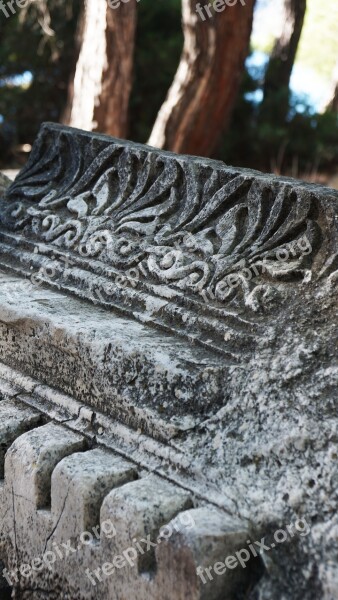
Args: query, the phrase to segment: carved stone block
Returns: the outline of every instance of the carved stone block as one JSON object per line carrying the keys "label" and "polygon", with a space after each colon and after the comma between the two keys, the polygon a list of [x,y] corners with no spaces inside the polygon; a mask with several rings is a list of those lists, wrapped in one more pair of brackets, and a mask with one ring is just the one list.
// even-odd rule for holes
{"label": "carved stone block", "polygon": [[[12,185],[0,187],[0,348],[0,465],[5,477],[0,486],[0,558],[10,573],[16,598],[94,599],[213,600],[248,598],[254,600],[338,598],[337,477],[338,436],[337,381],[338,192],[321,186],[232,167],[206,159],[177,155],[112,138],[48,124],[42,127],[28,163]],[[30,563],[45,554],[56,559],[37,570]],[[56,550],[70,546],[74,549],[61,559]],[[107,523],[117,531],[104,532]],[[82,543],[89,531],[93,539]]]}

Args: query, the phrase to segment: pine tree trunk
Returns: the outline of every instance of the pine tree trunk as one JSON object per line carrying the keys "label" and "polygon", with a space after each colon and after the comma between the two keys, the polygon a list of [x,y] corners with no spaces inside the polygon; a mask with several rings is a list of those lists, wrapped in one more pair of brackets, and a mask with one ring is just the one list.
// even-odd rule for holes
{"label": "pine tree trunk", "polygon": [[117,8],[111,8],[106,0],[85,0],[85,7],[79,23],[78,34],[79,42],[78,57],[74,77],[74,81],[70,83],[68,101],[64,116],[64,121],[72,126],[91,131],[95,130],[118,137],[126,137],[127,133],[129,96],[132,88],[133,60],[136,24],[136,0],[131,0],[127,3],[121,2]]}
{"label": "pine tree trunk", "polygon": [[75,48],[72,63],[70,79],[68,85],[68,92],[66,105],[61,116],[60,120],[62,124],[68,125],[72,125],[72,109],[74,101],[74,84],[76,69],[80,54],[84,33],[86,18],[86,14],[85,5],[83,2],[82,8],[79,15],[76,33],[75,36]]}
{"label": "pine tree trunk", "polygon": [[287,114],[289,106],[289,89],[291,76],[304,23],[306,8],[306,0],[284,0],[284,6],[283,29],[281,35],[275,42],[266,73],[264,87],[264,98],[262,106],[262,113],[270,112],[270,116],[278,122],[284,120]]}
{"label": "pine tree trunk", "polygon": [[183,18],[184,46],[179,67],[167,97],[159,112],[148,144],[176,152],[209,156],[216,150],[222,130],[228,125],[238,92],[250,38],[252,27],[254,0],[239,0],[232,6],[226,6],[223,12],[213,14],[210,19],[203,8],[204,21],[195,10],[200,3],[195,0],[182,0]]}
{"label": "pine tree trunk", "polygon": [[330,109],[338,113],[338,83],[337,81],[335,88],[334,94],[332,100],[330,104]]}
{"label": "pine tree trunk", "polygon": [[338,61],[337,63],[334,71],[333,78],[332,91],[332,95],[328,104],[327,109],[331,111],[336,112],[338,113]]}

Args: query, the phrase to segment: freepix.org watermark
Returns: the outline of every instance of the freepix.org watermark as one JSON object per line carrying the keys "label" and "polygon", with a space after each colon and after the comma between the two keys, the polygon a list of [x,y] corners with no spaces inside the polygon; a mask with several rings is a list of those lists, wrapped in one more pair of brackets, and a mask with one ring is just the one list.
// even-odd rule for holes
{"label": "freepix.org watermark", "polygon": [[107,562],[93,571],[86,569],[85,573],[93,586],[97,586],[97,582],[101,582],[105,579],[113,575],[116,569],[122,569],[128,567],[133,567],[136,565],[138,558],[144,555],[148,552],[153,552],[156,547],[163,542],[171,538],[174,532],[178,532],[182,529],[192,529],[196,524],[190,512],[186,511],[178,514],[174,520],[160,528],[159,533],[156,539],[152,540],[150,534],[147,534],[146,537],[132,540],[132,545],[125,549],[119,554],[114,555],[111,562]]}
{"label": "freepix.org watermark", "polygon": [[[232,290],[245,286],[250,282],[254,282],[259,276],[269,272],[269,261],[266,256],[255,264],[247,265],[244,259],[233,265],[233,271],[218,283],[214,292],[206,286],[206,276],[194,289],[207,304],[211,300],[225,300]],[[56,256],[52,256],[48,263],[43,266],[37,271],[30,274],[29,278],[21,282],[20,289],[16,285],[14,291],[12,282],[8,286],[8,294],[11,299],[16,292],[29,291],[32,286],[39,286],[46,282],[52,283],[56,277],[63,272],[75,265],[68,254],[66,256],[58,255],[58,261],[65,263],[61,266],[56,260]],[[123,288],[129,287],[136,288],[141,282],[143,276],[146,280],[148,276],[147,265],[143,264],[142,260],[121,274],[117,272],[113,278],[102,286],[102,291],[108,296],[113,295],[116,287]],[[299,259],[312,253],[313,248],[306,234],[276,250],[273,258],[275,262],[281,265],[291,260]],[[73,249],[85,258],[96,256],[100,250],[114,248],[114,241],[110,231],[103,231],[97,233],[91,240],[80,244]],[[181,240],[175,240],[173,249],[166,253],[162,258],[162,263],[169,262],[179,262],[183,260],[186,252],[193,254],[199,248],[198,243],[194,235],[190,233],[184,233]],[[90,289],[93,303],[105,300],[94,279]],[[210,270],[207,262],[203,260],[203,269],[205,274],[209,274]],[[34,254],[39,254],[39,247],[34,247]]]}
{"label": "freepix.org watermark", "polygon": [[[196,6],[196,11],[201,20],[204,21],[208,18],[212,18],[217,13],[223,12],[226,8],[235,6],[239,2],[242,6],[246,6],[246,0],[212,0],[214,1],[202,6],[199,2]],[[0,0],[0,10],[6,18],[8,18],[17,13],[18,9],[26,8],[28,5],[39,0],[10,0],[8,1]],[[122,4],[126,4],[130,2],[130,0],[107,0],[108,6],[112,9],[118,9]],[[142,0],[135,0],[138,3]]]}
{"label": "freepix.org watermark", "polygon": [[227,7],[232,7],[239,3],[243,6],[246,6],[246,0],[214,0],[211,4],[211,2],[203,6],[199,2],[196,6],[196,11],[201,20],[204,21],[208,18],[212,18],[216,13],[220,13],[224,11]]}
{"label": "freepix.org watermark", "polygon": [[251,542],[251,540],[247,541],[248,547],[240,549],[232,555],[228,555],[223,562],[219,561],[215,562],[212,566],[207,567],[197,566],[196,573],[204,585],[209,581],[213,581],[215,575],[220,576],[224,574],[227,570],[234,570],[240,565],[244,570],[251,559],[268,552],[275,548],[277,544],[282,544],[297,535],[302,537],[307,536],[310,532],[310,527],[305,519],[298,519],[295,523],[291,523],[286,528],[286,530],[282,529],[276,530],[273,535],[274,541],[267,545],[264,537],[259,541]]}
{"label": "freepix.org watermark", "polygon": [[[122,5],[120,4],[125,4],[129,3],[130,0],[108,0],[108,4],[110,8],[115,9],[119,8]],[[137,3],[141,1],[140,0],[136,0]]]}
{"label": "freepix.org watermark", "polygon": [[23,563],[15,569],[11,571],[4,569],[2,575],[11,587],[15,583],[19,583],[19,577],[29,578],[33,572],[39,572],[46,568],[52,572],[54,564],[58,561],[64,560],[73,554],[81,550],[83,546],[91,544],[96,540],[100,540],[101,530],[106,538],[110,539],[116,535],[116,530],[113,523],[108,519],[95,527],[90,531],[85,531],[81,533],[78,546],[74,547],[70,540],[60,543],[53,542],[52,549],[44,552],[41,556],[33,558],[30,563]]}
{"label": "freepix.org watermark", "polygon": [[[239,2],[242,6],[246,6],[246,0],[212,0],[214,1],[202,6],[198,2],[196,6],[196,11],[201,20],[204,21],[208,18],[212,18],[217,13],[223,12],[226,8],[235,6]],[[118,9],[122,4],[126,4],[130,2],[130,0],[108,0],[108,4],[110,8],[114,9]],[[142,0],[136,0],[137,3]]]}
{"label": "freepix.org watermark", "polygon": [[[219,299],[226,295],[229,290],[239,288],[243,282],[253,281],[261,275],[268,273],[269,261],[266,256],[264,259],[255,265],[246,266],[245,259],[238,262],[234,267],[234,272],[226,276],[217,286],[217,294]],[[287,244],[283,247],[278,249],[275,253],[274,258],[280,264],[286,263],[290,260],[306,256],[312,253],[313,249],[311,244],[306,235],[304,235],[297,240]],[[216,300],[215,294],[210,289],[203,289],[199,291],[206,303],[210,300]]]}
{"label": "freepix.org watermark", "polygon": [[0,10],[4,15],[7,18],[11,17],[11,16],[16,14],[18,9],[22,9],[27,7],[30,3],[35,1],[37,0],[9,0],[8,2],[4,2],[4,0],[0,0]]}

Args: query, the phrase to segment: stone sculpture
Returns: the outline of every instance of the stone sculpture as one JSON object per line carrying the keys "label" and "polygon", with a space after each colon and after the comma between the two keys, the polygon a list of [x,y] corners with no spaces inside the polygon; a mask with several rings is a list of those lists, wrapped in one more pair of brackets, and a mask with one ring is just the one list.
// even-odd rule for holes
{"label": "stone sculpture", "polygon": [[[184,600],[338,598],[338,532],[336,483],[338,458],[337,373],[338,192],[328,188],[227,166],[217,161],[162,152],[149,147],[46,123],[42,127],[28,163],[15,182],[0,194],[0,340],[2,484],[0,488],[0,556],[17,598],[124,599]],[[40,570],[31,561],[41,558]]]}

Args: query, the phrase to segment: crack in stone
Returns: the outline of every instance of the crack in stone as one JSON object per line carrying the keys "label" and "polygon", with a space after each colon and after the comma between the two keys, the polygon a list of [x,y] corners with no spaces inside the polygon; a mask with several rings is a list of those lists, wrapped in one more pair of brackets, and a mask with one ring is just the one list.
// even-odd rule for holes
{"label": "crack in stone", "polygon": [[44,549],[43,554],[47,551],[46,550],[49,540],[51,539],[55,532],[58,526],[64,511],[69,494],[70,488],[68,487],[67,491],[63,504],[60,514],[57,521],[50,534],[47,538],[46,540]]}
{"label": "crack in stone", "polygon": [[14,488],[12,484],[11,492],[12,490],[12,499],[13,519],[14,538],[15,546],[15,556],[16,564],[18,564],[19,560],[19,553],[17,543],[16,521],[15,499]]}

